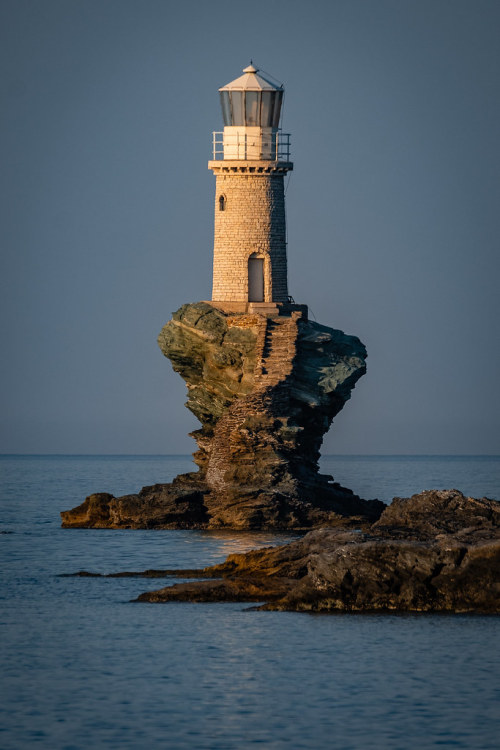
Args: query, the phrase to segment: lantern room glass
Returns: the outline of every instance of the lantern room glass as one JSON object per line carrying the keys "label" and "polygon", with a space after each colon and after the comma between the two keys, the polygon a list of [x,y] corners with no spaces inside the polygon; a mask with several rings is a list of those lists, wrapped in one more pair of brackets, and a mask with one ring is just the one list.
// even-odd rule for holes
{"label": "lantern room glass", "polygon": [[232,112],[232,125],[239,126],[245,126],[245,119],[244,100],[244,96],[242,91],[230,91],[230,96]]}
{"label": "lantern room glass", "polygon": [[283,90],[267,91],[245,90],[224,90],[220,92],[221,98],[221,103],[224,125],[229,126],[266,127],[279,128],[279,123],[283,94]]}
{"label": "lantern room glass", "polygon": [[262,91],[261,108],[261,127],[272,127],[273,119],[274,101],[275,93],[270,91]]}
{"label": "lantern room glass", "polygon": [[273,93],[275,94],[274,98],[274,103],[273,114],[272,127],[277,128],[279,127],[279,123],[283,96],[283,90],[280,90]]}
{"label": "lantern room glass", "polygon": [[229,93],[228,91],[221,91],[220,93],[222,110],[224,125],[227,126],[233,125],[232,124],[231,103]]}
{"label": "lantern room glass", "polygon": [[247,91],[244,96],[245,100],[245,126],[260,126],[260,106],[259,108],[260,100],[260,92],[254,91]]}

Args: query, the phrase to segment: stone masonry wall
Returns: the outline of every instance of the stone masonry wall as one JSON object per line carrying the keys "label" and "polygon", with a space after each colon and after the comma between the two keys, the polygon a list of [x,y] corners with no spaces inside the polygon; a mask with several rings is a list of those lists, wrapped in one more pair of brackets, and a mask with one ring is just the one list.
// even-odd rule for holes
{"label": "stone masonry wall", "polygon": [[[248,301],[248,259],[253,252],[264,257],[264,299],[270,302],[286,302],[288,293],[287,276],[284,184],[282,174],[251,174],[242,172],[231,174],[223,173],[216,176],[213,288],[212,300],[217,301]],[[225,198],[225,207],[221,212],[219,199],[222,194]]]}

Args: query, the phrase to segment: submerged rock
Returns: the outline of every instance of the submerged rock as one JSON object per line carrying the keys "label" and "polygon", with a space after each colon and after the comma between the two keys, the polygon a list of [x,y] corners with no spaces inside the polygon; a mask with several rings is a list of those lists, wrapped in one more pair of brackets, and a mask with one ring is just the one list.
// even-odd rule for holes
{"label": "submerged rock", "polygon": [[[185,571],[188,576],[209,579],[183,583],[142,594],[137,601],[146,602],[195,601],[267,602],[260,608],[277,610],[358,612],[367,611],[474,612],[500,612],[500,504],[493,500],[468,498],[457,490],[424,492],[407,499],[396,498],[374,525],[366,532],[343,529],[323,529],[312,531],[299,540],[283,546],[229,556],[223,564],[197,571]],[[164,572],[182,578],[183,570]]]}
{"label": "submerged rock", "polygon": [[366,350],[358,338],[307,320],[299,306],[283,308],[274,315],[225,312],[206,302],[183,305],[164,327],[159,337],[159,347],[188,385],[188,407],[199,420],[202,428],[191,433],[199,445],[194,457],[199,472],[178,476],[173,483],[144,488],[137,494],[118,498],[100,493],[89,496],[81,506],[61,513],[64,527],[159,528],[303,529],[321,526],[362,525],[378,519],[385,505],[377,500],[366,501],[319,472],[318,462],[322,440],[336,414],[342,409],[358,379],[366,372]]}

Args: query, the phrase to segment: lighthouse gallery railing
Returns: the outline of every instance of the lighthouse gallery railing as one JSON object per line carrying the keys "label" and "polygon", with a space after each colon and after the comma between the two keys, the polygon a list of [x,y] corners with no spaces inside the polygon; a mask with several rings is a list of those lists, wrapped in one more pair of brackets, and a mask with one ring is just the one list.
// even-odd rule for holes
{"label": "lighthouse gallery railing", "polygon": [[270,134],[266,133],[258,134],[213,132],[213,160],[229,159],[244,160],[259,160],[290,161],[290,134],[278,131]]}

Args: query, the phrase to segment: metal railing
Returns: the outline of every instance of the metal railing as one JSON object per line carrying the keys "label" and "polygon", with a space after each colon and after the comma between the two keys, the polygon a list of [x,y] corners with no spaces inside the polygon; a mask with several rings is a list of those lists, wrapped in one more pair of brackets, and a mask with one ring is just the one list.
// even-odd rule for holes
{"label": "metal railing", "polygon": [[290,161],[290,134],[279,131],[274,133],[263,133],[258,135],[243,133],[235,133],[213,132],[213,160],[255,160]]}

